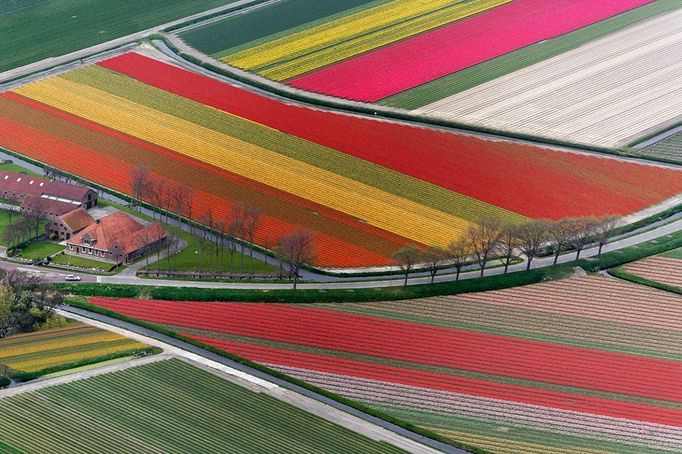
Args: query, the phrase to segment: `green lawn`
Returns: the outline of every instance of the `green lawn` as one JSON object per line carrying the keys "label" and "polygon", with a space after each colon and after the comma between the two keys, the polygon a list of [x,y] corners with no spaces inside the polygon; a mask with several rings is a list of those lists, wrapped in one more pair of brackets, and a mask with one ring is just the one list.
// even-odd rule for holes
{"label": "green lawn", "polygon": [[66,254],[59,254],[53,258],[53,262],[60,264],[65,264],[77,266],[85,268],[93,268],[104,271],[108,271],[113,265],[113,264],[106,262],[89,259],[84,257],[74,256]]}
{"label": "green lawn", "polygon": [[379,101],[380,104],[412,110],[529,66],[561,54],[592,41],[603,37],[659,14],[680,8],[680,0],[660,0],[654,2],[550,40],[546,40],[514,51],[402,92]]}
{"label": "green lawn", "polygon": [[[0,245],[6,246],[6,242],[4,240],[4,235],[5,229],[10,222],[9,214],[7,210],[0,210]],[[17,213],[12,214],[12,221],[16,220],[19,216],[18,212]]]}
{"label": "green lawn", "polygon": [[28,0],[4,0],[0,5],[0,56],[0,72],[8,70],[50,57],[62,55],[191,15],[230,3],[230,0],[147,0],[143,1],[129,0],[106,1],[102,0],[52,0],[48,1]]}
{"label": "green lawn", "polygon": [[673,258],[682,260],[682,248],[678,248],[662,254],[661,255],[665,257]]}
{"label": "green lawn", "polygon": [[28,175],[37,176],[43,176],[42,174],[38,173],[28,170],[21,166],[13,163],[0,163],[0,171],[12,172],[19,173],[24,173]]}
{"label": "green lawn", "polygon": [[21,257],[28,259],[41,259],[61,251],[65,248],[64,247],[56,243],[45,241],[39,241],[30,244],[30,245],[21,251]]}
{"label": "green lawn", "polygon": [[[47,445],[53,453],[91,452],[110,453],[125,452],[229,452],[252,453],[309,452],[343,453],[348,452],[402,452],[389,445],[371,440],[283,402],[265,393],[257,393],[177,359],[171,359],[42,389],[37,391],[0,399],[0,439],[5,444],[3,453],[12,449],[23,452],[43,451]],[[49,444],[45,444],[45,424],[60,430],[49,430]]]}
{"label": "green lawn", "polygon": [[[188,245],[177,254],[170,258],[170,269],[174,271],[199,271],[201,267],[201,257],[198,238],[174,226],[165,225],[167,231],[180,236]],[[240,272],[240,253],[236,252],[231,259],[226,251],[222,260],[214,258],[213,254],[206,253],[204,259],[203,270],[213,272],[236,273]],[[264,274],[276,271],[276,266],[254,259],[250,259],[246,254],[243,259],[243,271]],[[134,216],[150,221],[153,220],[148,216],[144,215],[130,208],[119,205],[109,201],[100,200],[100,206],[113,206]],[[162,259],[161,269],[167,270],[167,259]],[[156,264],[150,263],[149,269],[156,270]],[[155,259],[154,253],[150,258],[150,262]]]}

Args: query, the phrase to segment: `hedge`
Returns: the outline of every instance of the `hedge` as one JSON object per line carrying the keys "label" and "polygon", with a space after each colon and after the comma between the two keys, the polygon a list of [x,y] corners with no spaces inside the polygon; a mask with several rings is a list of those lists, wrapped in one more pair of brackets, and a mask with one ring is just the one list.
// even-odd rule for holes
{"label": "hedge", "polygon": [[682,295],[682,288],[659,282],[649,279],[630,273],[620,268],[609,270],[609,274],[619,278],[625,280],[638,284],[662,290]]}

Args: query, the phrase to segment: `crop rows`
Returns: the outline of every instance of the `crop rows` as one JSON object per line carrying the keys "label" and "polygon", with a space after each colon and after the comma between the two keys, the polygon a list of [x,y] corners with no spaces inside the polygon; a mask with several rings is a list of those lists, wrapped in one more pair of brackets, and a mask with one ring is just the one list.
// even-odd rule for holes
{"label": "crop rows", "polygon": [[82,85],[76,85],[59,77],[18,88],[15,92],[67,112],[78,115],[178,153],[236,173],[244,177],[329,207],[366,221],[372,225],[424,244],[446,244],[461,235],[468,225],[466,221],[372,188],[340,175],[320,169],[270,151],[162,113]]}
{"label": "crop rows", "polygon": [[358,182],[439,211],[475,222],[487,216],[501,216],[513,220],[522,220],[522,217],[476,200],[368,162],[306,140],[268,128],[240,117],[138,82],[130,78],[95,65],[66,74],[64,78],[75,83],[87,85],[115,96],[145,105],[158,111],[255,145],[321,169],[346,176]]}
{"label": "crop rows", "polygon": [[642,260],[627,264],[622,268],[627,272],[658,282],[682,288],[682,260],[675,258],[660,256],[654,256]]}
{"label": "crop rows", "polygon": [[662,448],[682,448],[682,428],[658,425],[588,414],[579,413],[533,405],[506,402],[494,399],[475,397],[462,394],[437,391],[385,382],[312,371],[290,367],[273,365],[280,371],[346,397],[371,404],[446,414],[451,417],[464,417],[524,428],[528,426],[556,434],[583,436],[587,434],[606,440],[623,443]]}
{"label": "crop rows", "polygon": [[34,372],[94,358],[101,357],[117,353],[138,351],[147,347],[145,344],[123,337],[123,336],[79,323],[71,323],[68,327],[59,329],[40,331],[28,334],[13,336],[0,341],[0,363],[20,372]]}
{"label": "crop rows", "polygon": [[534,43],[556,37],[593,23],[624,12],[650,2],[652,0],[617,0],[601,1],[598,6],[588,0],[548,2],[540,0],[517,0],[484,13],[427,33],[422,34],[339,63],[292,80],[291,85],[304,89],[359,101],[374,102]]}
{"label": "crop rows", "polygon": [[398,367],[283,349],[279,349],[197,336],[188,335],[199,341],[261,363],[283,366],[373,380],[438,391],[471,395],[480,397],[527,404],[617,418],[621,418],[679,427],[682,410],[678,408],[671,408],[617,399],[611,399],[536,387],[484,380]]}
{"label": "crop rows", "polygon": [[277,80],[289,79],[296,76],[356,55],[486,10],[507,2],[510,0],[481,0],[452,2],[447,0],[428,0],[416,3],[409,0],[397,0],[320,24],[321,25],[254,46],[240,52],[222,57],[223,61],[237,67],[257,72],[267,77]]}
{"label": "crop rows", "polygon": [[[675,378],[682,369],[682,363],[538,342],[473,332],[314,309],[278,308],[262,304],[193,303],[192,314],[187,313],[188,303],[181,303],[129,300],[112,300],[94,299],[95,303],[126,315],[155,322],[283,342],[377,357],[556,384],[678,402],[682,402],[682,389],[678,386]],[[395,343],[393,339],[403,339],[402,343]],[[536,362],[538,357],[544,360],[540,363]]]}
{"label": "crop rows", "polygon": [[661,141],[657,142],[642,149],[637,149],[636,151],[641,154],[682,162],[682,133],[678,132],[667,138]]}
{"label": "crop rows", "polygon": [[682,65],[677,58],[681,40],[678,25],[682,19],[682,10],[677,10],[654,18],[524,69],[417,109],[417,113],[500,129],[605,147],[615,147],[629,143],[639,137],[676,121],[678,112],[682,109],[682,91],[679,76]]}
{"label": "crop rows", "polygon": [[[129,53],[98,64],[153,86],[350,155],[527,217],[549,218],[634,212],[682,192],[682,182],[677,171],[572,153],[558,153],[552,150],[500,141],[489,141],[474,137],[321,111],[282,103],[133,53]],[[578,186],[582,191],[571,190]]]}
{"label": "crop rows", "polygon": [[[4,442],[23,451],[45,450],[40,440],[49,440],[50,452],[155,452],[163,451],[204,452],[210,451],[269,452],[305,452],[313,450],[339,452],[348,449],[364,452],[396,452],[391,447],[370,440],[332,424],[322,424],[318,418],[264,394],[255,393],[221,378],[177,360],[169,360],[128,369],[0,400],[0,408],[5,416],[0,423],[0,436]],[[202,416],[197,417],[197,408]]]}

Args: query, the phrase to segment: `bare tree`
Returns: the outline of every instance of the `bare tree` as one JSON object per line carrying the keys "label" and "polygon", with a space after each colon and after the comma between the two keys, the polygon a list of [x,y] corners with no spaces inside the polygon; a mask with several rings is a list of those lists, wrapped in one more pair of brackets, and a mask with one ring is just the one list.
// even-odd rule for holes
{"label": "bare tree", "polygon": [[594,231],[593,233],[598,243],[598,256],[601,256],[602,250],[604,245],[608,242],[612,235],[619,222],[619,217],[615,216],[608,216],[599,220],[594,227]]}
{"label": "bare tree", "polygon": [[402,248],[395,252],[392,256],[394,263],[405,273],[404,283],[405,287],[407,285],[409,274],[415,265],[419,260],[421,256],[421,252],[419,248],[413,245],[409,245]]}
{"label": "bare tree", "polygon": [[578,260],[583,249],[590,242],[595,230],[595,228],[598,223],[597,219],[592,217],[584,217],[580,218],[571,218],[569,224],[569,229],[571,233],[569,244],[576,250],[576,260]]}
{"label": "bare tree", "polygon": [[500,258],[504,267],[504,274],[507,274],[509,266],[514,258],[514,253],[519,243],[518,234],[518,226],[514,224],[505,222],[501,225],[499,241],[495,252]]}
{"label": "bare tree", "polygon": [[572,222],[568,219],[564,219],[550,223],[548,228],[547,237],[554,250],[554,257],[553,264],[556,265],[558,261],[558,258],[564,246],[569,244],[572,233]]}
{"label": "bare tree", "polygon": [[431,283],[434,282],[436,274],[448,264],[448,253],[446,249],[438,246],[431,246],[421,253],[421,260],[425,265],[431,276]]}
{"label": "bare tree", "polygon": [[151,176],[150,173],[150,168],[147,166],[135,166],[131,172],[131,180],[130,184],[131,188],[131,192],[133,200],[134,208],[140,209],[144,198],[147,194]]}
{"label": "bare tree", "polygon": [[532,262],[539,252],[543,244],[547,241],[548,237],[549,226],[546,221],[538,220],[533,220],[521,225],[517,230],[518,240],[517,247],[526,257],[526,270],[530,270]]}
{"label": "bare tree", "polygon": [[192,219],[194,204],[194,200],[195,194],[193,189],[185,185],[178,185],[173,194],[173,199],[172,203],[173,209],[178,215],[178,228],[181,228],[181,218],[184,217],[188,220],[189,233],[193,236],[193,228]]}
{"label": "bare tree", "polygon": [[313,236],[309,231],[299,230],[278,239],[277,252],[282,261],[288,266],[290,274],[293,280],[293,290],[297,290],[297,283],[300,276],[300,270],[304,264],[312,264],[315,258],[314,253]]}
{"label": "bare tree", "polygon": [[495,217],[489,217],[480,220],[479,223],[470,227],[467,232],[467,238],[473,254],[480,269],[480,276],[483,277],[487,262],[491,256],[497,249],[501,235],[501,221]]}
{"label": "bare tree", "polygon": [[253,273],[253,256],[255,237],[256,232],[259,226],[262,211],[257,208],[249,205],[245,205],[244,212],[244,231],[250,244],[249,255],[250,259],[250,269],[252,275]]}
{"label": "bare tree", "polygon": [[24,214],[26,221],[34,232],[33,236],[37,238],[40,234],[40,228],[48,216],[48,210],[49,202],[47,199],[40,197],[35,197],[30,199],[29,208]]}
{"label": "bare tree", "polygon": [[210,206],[206,213],[202,216],[201,223],[208,228],[201,228],[198,235],[200,254],[200,271],[203,273],[204,269],[205,257],[208,249],[210,253],[211,237],[211,231],[214,227],[215,220],[212,209]]}
{"label": "bare tree", "polygon": [[458,281],[463,268],[466,264],[471,253],[471,248],[466,238],[460,238],[460,239],[449,244],[447,250],[449,262],[456,270],[456,281]]}
{"label": "bare tree", "polygon": [[146,188],[147,196],[153,207],[152,214],[153,212],[153,218],[156,219],[155,213],[158,211],[159,215],[159,221],[163,220],[162,219],[162,212],[166,195],[165,191],[166,181],[163,178],[151,180],[150,181]]}
{"label": "bare tree", "polygon": [[[231,228],[234,235],[235,243],[235,249],[237,244],[237,239],[243,239],[247,236],[246,231],[246,205],[242,204],[235,204],[231,210]],[[244,242],[239,243],[241,253],[239,258],[240,262],[240,273],[243,273],[245,248]]]}

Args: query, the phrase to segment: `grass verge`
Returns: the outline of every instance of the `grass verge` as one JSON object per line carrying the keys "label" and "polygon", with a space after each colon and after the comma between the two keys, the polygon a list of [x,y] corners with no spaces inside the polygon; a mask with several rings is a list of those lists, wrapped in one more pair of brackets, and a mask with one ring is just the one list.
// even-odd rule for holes
{"label": "grass verge", "polygon": [[628,272],[621,268],[616,268],[608,271],[611,275],[630,282],[678,294],[682,295],[682,288],[659,282],[636,275],[632,273]]}

